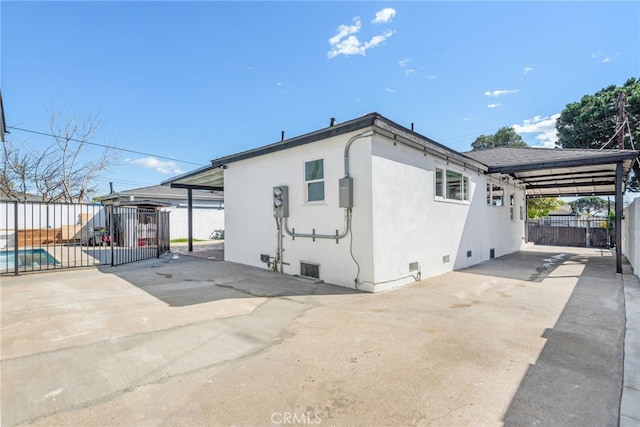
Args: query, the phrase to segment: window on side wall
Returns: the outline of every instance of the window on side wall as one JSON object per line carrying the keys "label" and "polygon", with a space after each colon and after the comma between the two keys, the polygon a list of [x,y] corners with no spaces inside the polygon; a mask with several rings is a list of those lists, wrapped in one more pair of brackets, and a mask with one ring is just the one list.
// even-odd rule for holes
{"label": "window on side wall", "polygon": [[444,197],[443,184],[444,186],[444,172],[441,168],[436,168],[435,179],[435,193],[436,197]]}
{"label": "window on side wall", "polygon": [[492,203],[490,203],[494,206],[503,206],[503,202],[504,192],[503,188],[497,185],[493,184],[492,187],[492,199],[491,197]]}
{"label": "window on side wall", "polygon": [[436,168],[435,179],[435,197],[450,200],[465,201],[469,201],[469,178],[461,173],[452,170]]}
{"label": "window on side wall", "polygon": [[512,221],[515,220],[515,196],[514,194],[510,194],[509,198],[510,212],[510,218]]}
{"label": "window on side wall", "polygon": [[307,202],[312,202],[323,201],[325,197],[324,192],[324,182],[323,163],[323,159],[314,160],[305,162],[305,175],[306,197]]}

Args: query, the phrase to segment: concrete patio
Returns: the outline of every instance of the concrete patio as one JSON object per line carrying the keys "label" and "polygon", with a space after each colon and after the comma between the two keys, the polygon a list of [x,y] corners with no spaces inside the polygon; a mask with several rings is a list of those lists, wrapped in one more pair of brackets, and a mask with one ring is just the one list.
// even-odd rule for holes
{"label": "concrete patio", "polygon": [[[628,311],[640,306],[637,276],[615,274],[615,260],[608,251],[574,248],[538,247],[380,294],[366,294],[326,284],[319,284],[237,264],[174,254],[134,264],[2,278],[2,350],[2,425],[276,425],[283,424],[372,425],[618,425],[633,425],[640,420],[637,401],[638,361],[623,373],[623,351],[625,335],[625,290]],[[631,352],[632,316],[627,321],[627,359],[635,357]],[[623,388],[627,400],[620,418],[620,404]]]}

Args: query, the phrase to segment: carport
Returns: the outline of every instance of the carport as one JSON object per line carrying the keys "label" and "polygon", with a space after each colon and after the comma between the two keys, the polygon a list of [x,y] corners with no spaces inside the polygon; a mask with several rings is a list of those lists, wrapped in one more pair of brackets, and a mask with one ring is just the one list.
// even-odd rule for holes
{"label": "carport", "polygon": [[[633,168],[637,175],[639,171],[638,164],[639,151],[633,150],[553,149],[522,147],[499,147],[490,149],[468,152],[464,154],[488,166],[488,173],[502,175],[503,179],[512,179],[523,183],[526,187],[527,198],[538,197],[558,197],[615,195],[615,220],[616,242],[622,242],[621,223],[623,215],[623,195],[625,191],[630,171]],[[616,249],[616,273],[622,273],[622,252]]]}
{"label": "carport", "polygon": [[162,185],[169,185],[173,188],[187,189],[188,214],[187,212],[188,224],[188,252],[193,252],[193,190],[218,191],[224,191],[224,183],[223,168],[216,166],[206,166],[187,173],[166,181],[162,182]]}

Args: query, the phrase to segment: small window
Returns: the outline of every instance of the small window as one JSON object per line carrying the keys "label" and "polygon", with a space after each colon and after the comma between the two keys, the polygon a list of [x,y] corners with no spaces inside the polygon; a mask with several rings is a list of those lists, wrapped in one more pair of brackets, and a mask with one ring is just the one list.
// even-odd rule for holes
{"label": "small window", "polygon": [[436,172],[435,185],[436,185],[435,192],[436,197],[444,197],[443,187],[444,181],[444,174],[442,169],[436,168]]}
{"label": "small window", "polygon": [[323,159],[316,160],[305,162],[305,181],[307,193],[307,201],[311,202],[316,201],[322,201],[325,199],[324,188]]}
{"label": "small window", "polygon": [[462,174],[449,170],[446,171],[447,189],[447,199],[458,200],[462,200]]}
{"label": "small window", "polygon": [[460,173],[455,171],[436,168],[435,181],[435,196],[450,200],[469,201],[469,178]]}
{"label": "small window", "polygon": [[515,220],[515,196],[514,194],[510,194],[509,198],[510,212],[510,218],[512,221]]}
{"label": "small window", "polygon": [[470,200],[469,197],[469,179],[467,176],[463,176],[463,200],[467,201]]}
{"label": "small window", "polygon": [[491,195],[492,199],[492,203],[490,203],[494,206],[503,206],[503,191],[502,187],[499,186],[494,184],[492,187]]}

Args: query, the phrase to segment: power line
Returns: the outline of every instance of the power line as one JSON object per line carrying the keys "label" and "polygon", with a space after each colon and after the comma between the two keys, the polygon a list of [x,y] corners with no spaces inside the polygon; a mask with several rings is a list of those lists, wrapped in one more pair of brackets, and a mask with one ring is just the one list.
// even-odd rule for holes
{"label": "power line", "polygon": [[[189,161],[181,160],[164,156],[132,150],[110,146],[93,142],[80,140],[72,138],[65,138],[67,140],[104,148],[141,155],[155,157],[161,159],[173,161],[181,163],[190,164],[198,166],[206,166],[206,165]],[[7,126],[7,128],[28,133],[30,133],[49,137],[58,138],[60,137],[49,133],[36,131],[20,128],[13,126]]]}

